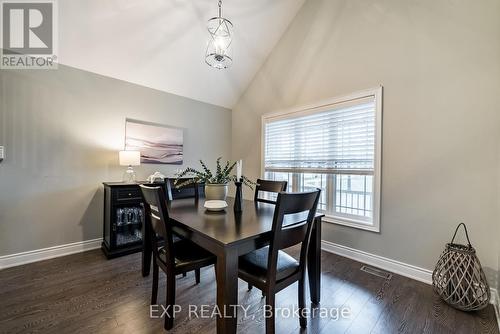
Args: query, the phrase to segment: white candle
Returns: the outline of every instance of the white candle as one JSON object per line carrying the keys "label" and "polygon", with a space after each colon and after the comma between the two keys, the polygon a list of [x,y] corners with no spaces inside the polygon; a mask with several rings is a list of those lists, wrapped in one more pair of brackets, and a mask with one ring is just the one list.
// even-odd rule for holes
{"label": "white candle", "polygon": [[242,174],[242,160],[239,160],[237,163],[237,181],[240,181]]}

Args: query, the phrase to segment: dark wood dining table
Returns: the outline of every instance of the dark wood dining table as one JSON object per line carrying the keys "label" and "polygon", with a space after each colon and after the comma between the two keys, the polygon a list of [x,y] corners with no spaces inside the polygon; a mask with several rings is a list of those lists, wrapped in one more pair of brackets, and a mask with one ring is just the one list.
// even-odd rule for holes
{"label": "dark wood dining table", "polygon": [[[204,207],[204,199],[180,199],[168,202],[168,212],[175,233],[192,241],[216,255],[217,306],[223,316],[217,318],[217,333],[236,333],[237,327],[236,313],[238,302],[238,257],[269,244],[271,237],[271,230],[275,205],[245,200],[243,202],[243,209],[240,213],[233,210],[234,198],[227,198],[228,207],[223,212],[209,212]],[[307,263],[311,303],[316,304],[320,303],[321,252],[321,222],[322,214],[316,214],[308,256]],[[152,252],[151,239],[145,236],[150,235],[150,224],[143,224],[142,276],[148,276],[150,271]]]}

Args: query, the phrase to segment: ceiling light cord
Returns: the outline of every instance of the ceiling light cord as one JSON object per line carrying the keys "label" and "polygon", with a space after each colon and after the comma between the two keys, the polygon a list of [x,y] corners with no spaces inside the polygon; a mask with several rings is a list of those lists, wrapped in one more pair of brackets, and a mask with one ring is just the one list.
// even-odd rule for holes
{"label": "ceiling light cord", "polygon": [[219,0],[218,3],[218,16],[221,17],[222,17],[222,0]]}

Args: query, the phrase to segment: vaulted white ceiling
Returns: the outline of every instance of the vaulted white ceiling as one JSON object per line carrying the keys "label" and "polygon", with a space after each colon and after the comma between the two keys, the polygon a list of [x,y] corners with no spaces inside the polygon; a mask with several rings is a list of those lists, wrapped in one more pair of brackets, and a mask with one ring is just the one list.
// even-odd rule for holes
{"label": "vaulted white ceiling", "polygon": [[232,108],[300,8],[305,0],[223,0],[223,15],[233,22],[235,30],[233,49],[234,66],[225,70],[218,70],[205,65],[204,56],[207,40],[206,21],[217,14],[217,0],[68,0],[59,2],[59,63],[206,102]]}

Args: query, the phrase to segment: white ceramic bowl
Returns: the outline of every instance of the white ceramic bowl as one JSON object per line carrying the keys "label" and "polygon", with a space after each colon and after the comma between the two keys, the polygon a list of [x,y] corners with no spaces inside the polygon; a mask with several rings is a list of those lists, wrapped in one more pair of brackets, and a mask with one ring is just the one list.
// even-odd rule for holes
{"label": "white ceramic bowl", "polygon": [[210,201],[205,201],[204,206],[208,211],[221,211],[225,209],[228,205],[226,201],[220,200],[208,200]]}

